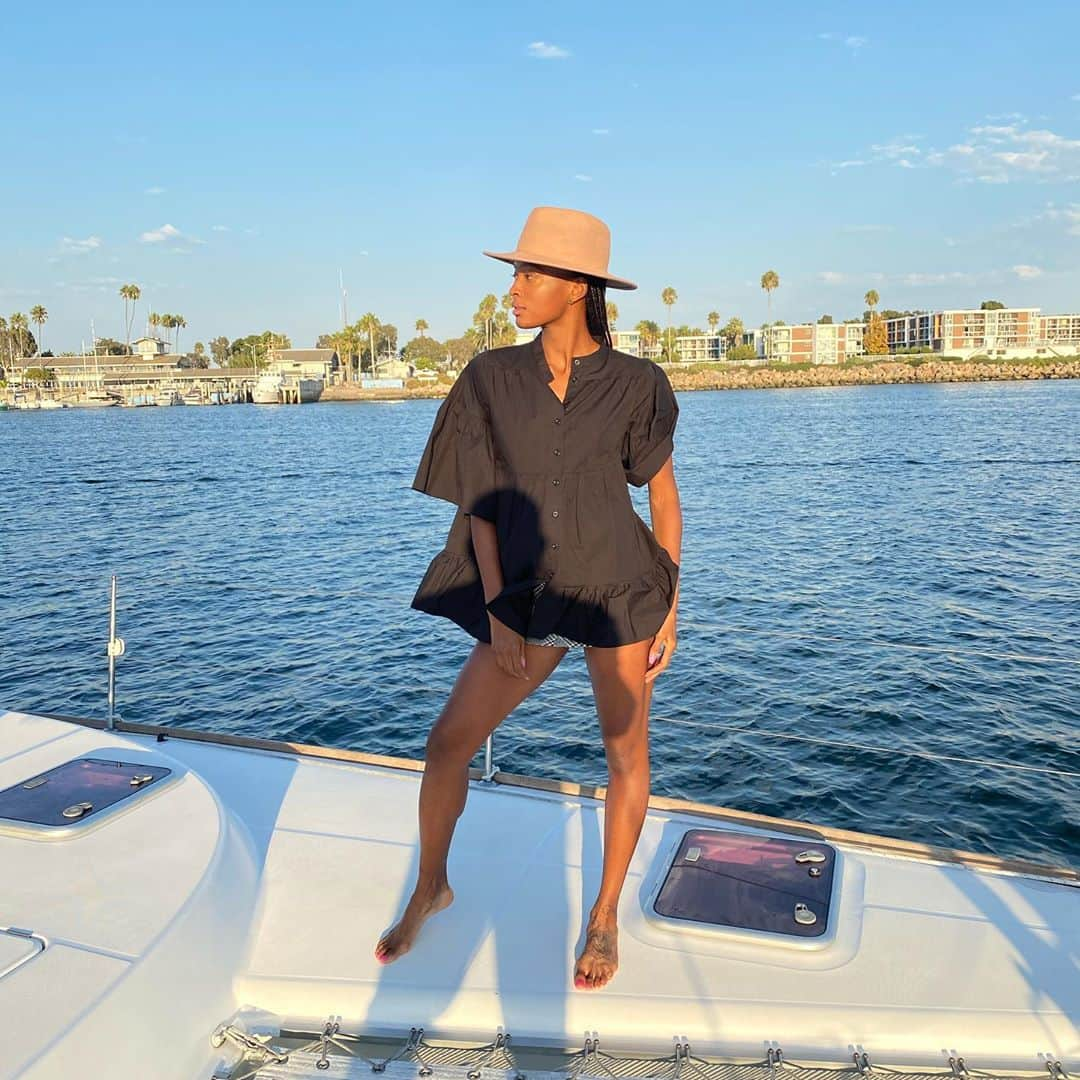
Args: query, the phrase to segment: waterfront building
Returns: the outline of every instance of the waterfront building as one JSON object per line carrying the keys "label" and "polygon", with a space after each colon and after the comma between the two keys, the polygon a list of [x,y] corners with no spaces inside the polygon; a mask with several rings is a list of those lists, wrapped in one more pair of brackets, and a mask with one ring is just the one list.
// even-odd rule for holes
{"label": "waterfront building", "polygon": [[155,357],[162,356],[168,353],[171,346],[168,342],[156,337],[141,337],[132,343],[132,349],[137,355],[145,357]]}
{"label": "waterfront building", "polygon": [[641,335],[636,331],[611,331],[613,347],[617,350],[635,356],[641,356]]}
{"label": "waterfront building", "polygon": [[1040,316],[1040,339],[1050,345],[1065,347],[1074,351],[1080,350],[1080,314],[1064,314]]}
{"label": "waterfront building", "polygon": [[761,329],[759,348],[769,362],[827,364],[837,364],[863,354],[865,326],[861,323],[830,324],[808,323],[804,324],[766,326]]}
{"label": "waterfront building", "polygon": [[725,360],[726,350],[726,340],[718,334],[680,336],[675,339],[676,351],[680,362],[687,363],[717,361]]}
{"label": "waterfront building", "polygon": [[338,370],[338,355],[335,350],[327,348],[297,349],[272,349],[268,350],[266,370],[294,379],[321,379],[327,386],[332,382],[331,375]]}
{"label": "waterfront building", "polygon": [[890,352],[913,348],[927,349],[946,354],[965,356],[980,354],[996,357],[1051,355],[1063,347],[1074,352],[1080,345],[1080,314],[1041,316],[1039,308],[1005,308],[1001,309],[948,309],[930,312],[919,312],[885,320]]}

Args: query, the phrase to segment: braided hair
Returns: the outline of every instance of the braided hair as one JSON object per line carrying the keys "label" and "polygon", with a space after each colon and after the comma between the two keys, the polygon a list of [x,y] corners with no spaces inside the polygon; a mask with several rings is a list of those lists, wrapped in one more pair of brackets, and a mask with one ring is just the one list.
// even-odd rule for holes
{"label": "braided hair", "polygon": [[587,328],[591,336],[601,344],[610,348],[613,344],[608,321],[606,298],[606,284],[601,280],[592,277],[586,279],[588,286],[588,290],[585,300],[585,309]]}

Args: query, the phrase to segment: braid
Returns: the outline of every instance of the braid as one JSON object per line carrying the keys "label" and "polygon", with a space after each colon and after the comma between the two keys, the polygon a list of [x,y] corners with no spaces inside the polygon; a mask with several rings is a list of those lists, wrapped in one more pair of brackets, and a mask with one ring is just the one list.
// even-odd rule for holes
{"label": "braid", "polygon": [[608,321],[606,301],[606,285],[594,278],[589,278],[586,300],[586,318],[587,328],[591,336],[601,344],[612,348],[612,339]]}

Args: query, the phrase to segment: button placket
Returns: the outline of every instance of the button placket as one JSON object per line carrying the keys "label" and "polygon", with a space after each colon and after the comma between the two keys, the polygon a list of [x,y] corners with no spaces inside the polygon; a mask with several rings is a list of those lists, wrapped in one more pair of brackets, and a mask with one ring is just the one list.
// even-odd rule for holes
{"label": "button placket", "polygon": [[[557,415],[552,418],[555,429],[552,451],[555,458],[561,458],[564,441],[563,415]],[[550,518],[556,522],[560,516],[560,509],[558,505],[550,506]],[[557,488],[561,486],[562,473],[561,472],[551,477],[552,486]],[[557,552],[560,546],[556,533],[556,538],[552,540],[549,546],[550,551]],[[554,575],[554,568],[549,568],[545,576],[549,579]],[[565,413],[565,399],[563,405]]]}

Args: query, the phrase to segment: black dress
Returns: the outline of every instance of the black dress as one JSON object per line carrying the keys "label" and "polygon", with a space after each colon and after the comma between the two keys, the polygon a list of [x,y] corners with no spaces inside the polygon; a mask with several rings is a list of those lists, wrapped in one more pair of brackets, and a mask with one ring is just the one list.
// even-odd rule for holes
{"label": "black dress", "polygon": [[[478,640],[490,643],[489,613],[531,641],[555,634],[589,646],[612,647],[652,638],[671,611],[679,568],[633,509],[626,483],[644,486],[670,457],[679,408],[665,372],[656,363],[602,346],[597,352],[576,358],[563,403],[549,386],[553,379],[539,336],[528,344],[485,351],[467,364],[439,408],[411,487],[458,505],[445,545],[432,560],[412,599],[411,608],[450,619]],[[471,541],[470,513],[495,523],[504,587],[487,605]]]}

